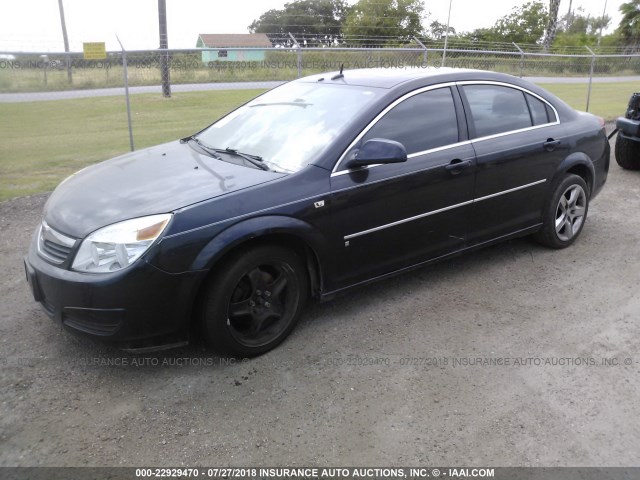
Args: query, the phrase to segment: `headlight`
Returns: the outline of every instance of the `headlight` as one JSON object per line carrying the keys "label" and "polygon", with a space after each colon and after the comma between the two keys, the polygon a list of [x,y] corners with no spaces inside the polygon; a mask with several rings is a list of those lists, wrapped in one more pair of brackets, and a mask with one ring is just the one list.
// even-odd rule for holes
{"label": "headlight", "polygon": [[117,271],[130,265],[138,259],[150,247],[166,228],[171,218],[171,214],[161,214],[128,220],[108,226],[94,232],[84,239],[77,253],[72,266],[73,270],[92,273],[104,273]]}

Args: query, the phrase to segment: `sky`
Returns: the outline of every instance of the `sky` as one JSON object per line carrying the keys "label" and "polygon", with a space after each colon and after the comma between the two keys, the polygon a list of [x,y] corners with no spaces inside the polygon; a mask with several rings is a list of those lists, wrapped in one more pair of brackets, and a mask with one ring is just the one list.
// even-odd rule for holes
{"label": "sky", "polygon": [[[106,42],[107,51],[119,49],[116,34],[127,50],[140,49],[153,49],[159,47],[157,0],[63,0],[70,46],[72,51],[82,51],[82,42]],[[194,48],[199,33],[248,33],[247,26],[264,12],[273,8],[282,8],[289,0],[166,0],[167,9],[169,48]],[[64,51],[57,0],[0,0],[0,16],[3,20],[0,32],[0,51],[31,51],[54,52]],[[460,32],[492,26],[497,19],[509,13],[513,8],[525,4],[527,0],[452,0],[450,25]],[[609,31],[613,30],[620,21],[619,6],[625,0],[571,0],[572,8],[583,7],[586,15],[601,16],[606,2],[606,13],[613,18]],[[446,24],[450,0],[425,0],[425,11],[430,12],[425,25],[436,19]],[[561,0],[559,17],[568,12],[570,0]],[[352,4],[356,0],[347,0]]]}

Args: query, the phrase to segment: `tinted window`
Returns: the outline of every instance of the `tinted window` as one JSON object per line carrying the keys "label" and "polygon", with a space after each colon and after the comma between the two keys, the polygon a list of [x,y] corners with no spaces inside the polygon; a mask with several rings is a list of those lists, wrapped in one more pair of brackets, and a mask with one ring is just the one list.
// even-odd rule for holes
{"label": "tinted window", "polygon": [[468,85],[463,87],[471,110],[471,116],[475,125],[476,137],[481,137],[524,128],[531,127],[532,121],[523,91],[512,88],[493,85]]}
{"label": "tinted window", "polygon": [[456,115],[453,98],[449,88],[440,88],[415,95],[402,102],[392,109],[371,128],[363,138],[363,142],[372,138],[383,138],[398,141],[404,145],[408,154],[414,153],[458,142],[458,131]]}
{"label": "tinted window", "polygon": [[550,122],[547,115],[547,111],[545,103],[530,94],[526,94],[526,98],[530,109],[532,119],[534,125],[542,125]]}
{"label": "tinted window", "polygon": [[550,106],[545,104],[546,112],[547,110],[547,115],[549,119],[550,122],[554,122],[558,121],[557,117],[554,111]]}

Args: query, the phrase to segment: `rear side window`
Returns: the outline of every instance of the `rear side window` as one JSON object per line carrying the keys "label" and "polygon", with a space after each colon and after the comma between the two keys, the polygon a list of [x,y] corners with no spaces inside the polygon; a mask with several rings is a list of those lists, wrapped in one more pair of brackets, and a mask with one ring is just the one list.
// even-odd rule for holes
{"label": "rear side window", "polygon": [[458,142],[458,129],[456,113],[453,98],[450,88],[446,87],[428,91],[415,95],[405,100],[393,108],[366,133],[361,142],[374,138],[383,138],[398,141],[404,145],[408,154],[424,151]]}
{"label": "rear side window", "polygon": [[547,113],[548,118],[551,123],[559,121],[555,112],[549,105],[545,104],[545,106]]}
{"label": "rear side window", "polygon": [[548,115],[547,108],[546,104],[539,99],[530,94],[526,94],[525,96],[531,112],[531,116],[533,121],[533,125],[542,125],[550,122]]}
{"label": "rear side window", "polygon": [[476,137],[482,137],[506,132],[533,126],[532,118],[530,114],[524,92],[517,89],[494,85],[465,85],[463,89],[471,111],[471,115],[476,131]]}

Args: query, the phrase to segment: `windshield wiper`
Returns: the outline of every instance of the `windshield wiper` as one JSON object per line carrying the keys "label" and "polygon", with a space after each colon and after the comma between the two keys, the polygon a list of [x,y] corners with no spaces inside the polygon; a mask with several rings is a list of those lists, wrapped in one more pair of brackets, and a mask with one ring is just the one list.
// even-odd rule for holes
{"label": "windshield wiper", "polygon": [[248,154],[240,152],[238,150],[227,147],[224,150],[220,149],[215,149],[216,152],[223,153],[227,153],[233,155],[238,156],[244,159],[255,166],[261,169],[266,171],[270,170],[268,166],[264,163],[263,158],[259,156],[255,155]]}
{"label": "windshield wiper", "polygon": [[187,137],[180,140],[184,143],[190,141],[194,141],[198,146],[209,154],[214,158],[220,160],[220,158],[217,154],[219,150],[207,145],[194,135]]}
{"label": "windshield wiper", "polygon": [[269,106],[295,106],[305,108],[308,106],[312,106],[314,104],[310,103],[306,103],[302,101],[295,101],[293,102],[280,102],[266,103],[262,103],[250,105],[250,108]]}
{"label": "windshield wiper", "polygon": [[219,153],[223,153],[238,156],[260,169],[267,171],[271,170],[264,162],[263,158],[259,156],[243,153],[228,147],[224,149],[216,148],[210,146],[201,141],[197,136],[193,135],[180,140],[183,142],[187,142],[191,140],[197,143],[198,146],[208,153],[214,158],[220,160]]}

